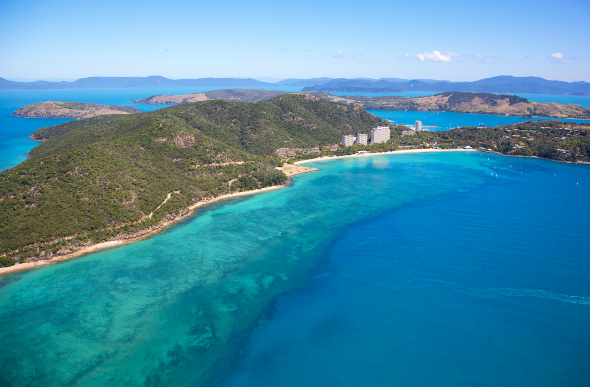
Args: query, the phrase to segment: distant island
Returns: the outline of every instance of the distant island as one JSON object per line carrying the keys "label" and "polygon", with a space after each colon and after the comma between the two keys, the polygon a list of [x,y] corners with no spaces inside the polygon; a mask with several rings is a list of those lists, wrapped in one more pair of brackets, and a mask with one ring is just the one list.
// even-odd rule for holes
{"label": "distant island", "polygon": [[458,82],[423,80],[389,80],[385,79],[377,80],[338,79],[311,86],[304,87],[301,91],[308,92],[318,91],[327,92],[362,92],[385,93],[413,91],[428,91],[441,92],[456,91],[460,92],[513,93],[554,94],[590,95],[590,82],[572,82],[552,81],[537,77],[524,77],[498,76],[471,82]]}
{"label": "distant island", "polygon": [[256,89],[223,89],[205,92],[181,95],[158,95],[132,101],[134,103],[157,104],[180,104],[217,99],[247,102],[257,102],[287,94],[312,94],[327,100],[343,104],[358,104],[367,110],[412,111],[433,111],[517,116],[527,118],[540,117],[590,119],[590,108],[585,108],[579,105],[571,104],[546,103],[532,102],[524,98],[512,95],[484,93],[454,92],[447,92],[424,97],[378,96],[372,97],[353,95],[338,96],[322,92],[303,92],[289,93]]}
{"label": "distant island", "polygon": [[505,93],[561,94],[572,95],[590,95],[590,82],[573,82],[554,81],[536,77],[516,77],[503,75],[470,82],[452,82],[443,80],[386,78],[376,79],[335,79],[331,78],[287,79],[274,83],[261,81],[249,78],[208,78],[186,79],[170,79],[160,76],[138,77],[93,77],[83,78],[70,82],[66,81],[56,82],[45,81],[23,82],[11,81],[0,77],[0,90],[36,90],[59,89],[108,88],[149,88],[170,87],[247,88],[294,87],[301,88],[305,91],[390,93],[412,91],[421,91],[444,92],[451,91],[472,92]]}
{"label": "distant island", "polygon": [[279,91],[273,91],[257,89],[221,89],[219,90],[181,95],[158,95],[131,101],[133,103],[156,104],[179,104],[196,102],[210,100],[231,100],[247,102],[257,102],[276,97],[277,96],[285,94],[285,92]]}
{"label": "distant island", "polygon": [[138,108],[113,105],[104,105],[89,103],[47,101],[28,105],[19,109],[12,114],[16,116],[30,118],[70,118],[81,119],[94,117],[102,115],[119,114],[131,114],[140,112]]}
{"label": "distant island", "polygon": [[451,92],[446,92],[430,96],[420,97],[408,97],[392,96],[376,97],[354,96],[337,96],[326,93],[315,93],[320,97],[336,102],[349,104],[356,103],[368,110],[409,111],[432,111],[504,115],[524,117],[542,117],[563,118],[590,119],[590,108],[585,108],[579,105],[567,104],[532,102],[524,98],[512,95],[483,93]]}

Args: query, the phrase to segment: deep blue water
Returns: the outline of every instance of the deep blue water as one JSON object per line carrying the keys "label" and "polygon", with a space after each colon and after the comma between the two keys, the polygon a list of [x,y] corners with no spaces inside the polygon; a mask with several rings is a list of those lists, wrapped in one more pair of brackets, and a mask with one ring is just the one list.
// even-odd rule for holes
{"label": "deep blue water", "polygon": [[0,386],[112,385],[192,386],[196,385],[225,386],[479,386],[586,386],[590,375],[590,231],[586,224],[590,216],[590,167],[472,152],[445,152],[348,158],[311,163],[321,171],[296,176],[290,188],[218,203],[203,209],[191,218],[147,240],[24,273],[0,277],[0,368]]}
{"label": "deep blue water", "polygon": [[[517,159],[476,153],[468,155],[417,155],[353,161],[332,161],[307,164],[344,179],[348,174],[363,180],[370,173],[394,176],[386,190],[377,189],[372,200],[409,195],[406,203],[350,225],[339,233],[327,255],[328,261],[317,271],[313,287],[280,298],[272,318],[254,332],[236,372],[224,386],[443,386],[587,386],[590,376],[590,230],[587,225],[590,208],[586,199],[590,193],[590,168],[529,159]],[[420,190],[406,191],[406,179],[417,179]]]}

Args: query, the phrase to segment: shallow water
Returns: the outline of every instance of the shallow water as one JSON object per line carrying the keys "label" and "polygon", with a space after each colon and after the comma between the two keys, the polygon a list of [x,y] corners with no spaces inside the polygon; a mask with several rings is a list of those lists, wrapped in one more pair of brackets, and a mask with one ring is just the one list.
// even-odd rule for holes
{"label": "shallow water", "polygon": [[589,167],[465,152],[449,152],[351,158],[313,163],[322,171],[296,176],[293,187],[215,204],[151,239],[55,265],[0,278],[1,366],[0,385],[215,385],[242,386],[265,385],[433,385],[480,384],[573,385],[587,379],[590,339],[589,231],[586,225],[590,210],[586,199],[590,193]]}

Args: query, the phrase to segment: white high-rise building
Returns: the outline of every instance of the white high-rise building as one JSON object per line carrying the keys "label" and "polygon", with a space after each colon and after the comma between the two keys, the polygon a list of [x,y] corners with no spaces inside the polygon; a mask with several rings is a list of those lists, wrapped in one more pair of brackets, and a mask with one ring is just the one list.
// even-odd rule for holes
{"label": "white high-rise building", "polygon": [[355,144],[360,145],[367,145],[368,143],[368,134],[363,134],[357,133],[356,136]]}
{"label": "white high-rise building", "polygon": [[415,130],[417,131],[421,131],[422,129],[422,122],[420,121],[415,121]]}
{"label": "white high-rise building", "polygon": [[377,127],[372,129],[371,132],[371,143],[374,144],[383,143],[387,142],[390,138],[390,128],[385,126],[383,127]]}
{"label": "white high-rise building", "polygon": [[352,135],[344,135],[342,138],[342,144],[344,144],[346,146],[350,146],[354,144],[356,138]]}

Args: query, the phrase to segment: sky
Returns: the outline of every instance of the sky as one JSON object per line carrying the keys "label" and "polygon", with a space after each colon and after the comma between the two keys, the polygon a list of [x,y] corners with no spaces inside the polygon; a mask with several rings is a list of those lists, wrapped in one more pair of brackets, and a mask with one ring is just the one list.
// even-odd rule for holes
{"label": "sky", "polygon": [[11,79],[76,79],[91,76],[143,76],[158,75],[170,78],[238,77],[309,78],[315,77],[432,79],[456,81],[472,81],[499,75],[532,76],[564,81],[590,81],[590,0],[536,1],[503,0],[487,1],[430,0],[398,1],[355,0],[213,1],[84,1],[54,0],[50,1],[0,0],[0,77]]}

